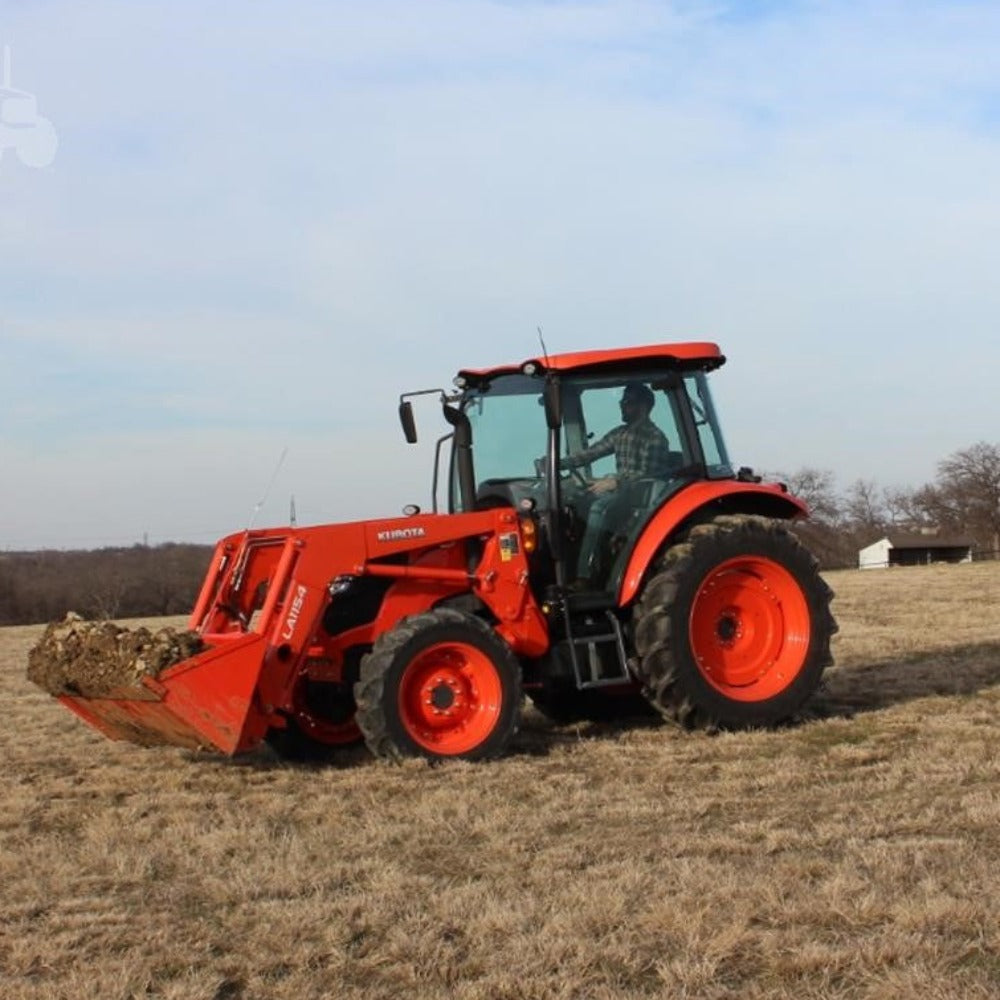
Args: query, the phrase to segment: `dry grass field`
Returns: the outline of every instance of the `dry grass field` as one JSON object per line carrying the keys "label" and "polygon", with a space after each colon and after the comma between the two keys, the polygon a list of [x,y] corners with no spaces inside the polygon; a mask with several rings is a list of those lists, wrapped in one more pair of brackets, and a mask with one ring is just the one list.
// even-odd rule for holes
{"label": "dry grass field", "polygon": [[173,749],[146,750],[105,741],[24,679],[26,653],[40,628],[0,629],[0,788],[0,997],[135,1000],[271,998],[683,998],[984,998],[1000,996],[1000,565],[830,573],[841,630],[834,647],[838,662],[810,717],[780,731],[722,735],[688,734],[652,724],[553,727],[529,710],[513,756],[487,765],[388,766],[351,751],[338,767],[291,767],[262,753],[235,762]]}

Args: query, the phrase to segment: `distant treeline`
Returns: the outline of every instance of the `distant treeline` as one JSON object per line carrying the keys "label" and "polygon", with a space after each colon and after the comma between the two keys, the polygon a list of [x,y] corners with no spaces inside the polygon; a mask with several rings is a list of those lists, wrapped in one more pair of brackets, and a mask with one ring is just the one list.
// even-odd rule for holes
{"label": "distant treeline", "polygon": [[184,614],[192,609],[213,551],[211,546],[173,543],[152,547],[139,545],[127,548],[106,548],[88,551],[0,552],[0,625],[30,624],[62,619],[69,610],[90,618],[117,618]]}
{"label": "distant treeline", "polygon": [[843,494],[838,491],[832,470],[807,467],[790,474],[774,473],[766,477],[784,481],[795,495],[805,501],[810,511],[810,521],[798,527],[804,539],[826,569],[856,566],[859,549],[894,531],[927,533],[958,536],[972,541],[974,558],[997,558],[1000,553],[1000,443],[980,442],[950,454],[938,462],[936,479],[917,488],[884,488],[873,480],[856,479]]}

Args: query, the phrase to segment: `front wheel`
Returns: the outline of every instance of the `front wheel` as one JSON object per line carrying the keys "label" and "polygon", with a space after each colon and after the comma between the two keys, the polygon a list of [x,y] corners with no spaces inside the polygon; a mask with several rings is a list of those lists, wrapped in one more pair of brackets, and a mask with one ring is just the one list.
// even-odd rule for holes
{"label": "front wheel", "polygon": [[355,687],[358,722],[369,748],[376,756],[394,758],[421,756],[431,759],[458,758],[473,760],[497,757],[505,751],[517,729],[520,715],[521,679],[519,663],[506,643],[482,619],[448,608],[441,608],[406,618],[377,640],[371,652],[362,660],[360,678]]}
{"label": "front wheel", "polygon": [[825,667],[831,663],[830,638],[838,630],[829,608],[832,592],[819,575],[816,560],[782,524],[757,516],[730,515],[697,525],[679,542],[666,551],[657,572],[644,587],[636,612],[635,645],[645,694],[662,715],[690,727],[699,725],[738,728],[774,725],[793,716],[816,690]]}

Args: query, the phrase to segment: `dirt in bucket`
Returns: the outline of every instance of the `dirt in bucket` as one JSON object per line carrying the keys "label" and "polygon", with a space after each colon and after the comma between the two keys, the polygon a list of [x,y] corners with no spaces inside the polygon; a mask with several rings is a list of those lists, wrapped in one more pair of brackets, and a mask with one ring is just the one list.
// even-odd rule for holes
{"label": "dirt in bucket", "polygon": [[200,636],[194,632],[165,627],[154,632],[144,627],[129,629],[110,621],[88,621],[71,611],[63,621],[48,625],[39,641],[29,652],[27,677],[52,695],[68,694],[99,698],[121,688],[134,687],[144,675],[156,676],[168,667],[198,653],[206,648]]}

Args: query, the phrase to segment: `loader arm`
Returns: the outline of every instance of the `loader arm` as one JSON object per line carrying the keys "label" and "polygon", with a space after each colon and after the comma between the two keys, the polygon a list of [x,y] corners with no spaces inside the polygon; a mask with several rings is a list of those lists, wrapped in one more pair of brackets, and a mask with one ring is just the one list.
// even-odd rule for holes
{"label": "loader arm", "polygon": [[[342,669],[345,653],[352,646],[369,644],[408,615],[423,612],[449,596],[471,592],[488,608],[498,634],[520,655],[538,655],[548,647],[546,622],[528,586],[528,568],[518,517],[510,508],[459,515],[436,515],[308,528],[247,531],[224,538],[217,545],[188,626],[202,637],[207,649],[151,678],[101,697],[62,695],[60,701],[107,736],[144,745],[209,746],[229,755],[258,746],[270,729],[283,727],[292,706],[292,687],[308,662],[324,663],[333,674]],[[323,628],[323,614],[332,602],[350,601],[352,581],[367,576],[392,581],[374,619],[332,636]]]}

